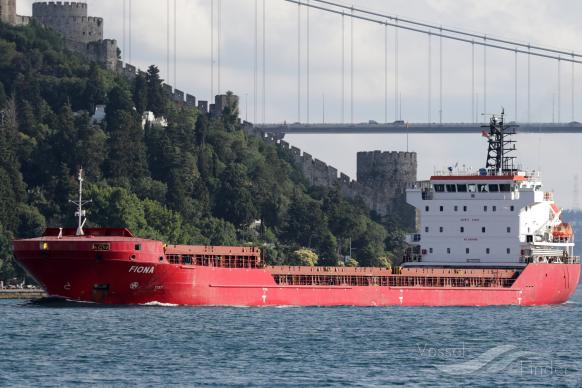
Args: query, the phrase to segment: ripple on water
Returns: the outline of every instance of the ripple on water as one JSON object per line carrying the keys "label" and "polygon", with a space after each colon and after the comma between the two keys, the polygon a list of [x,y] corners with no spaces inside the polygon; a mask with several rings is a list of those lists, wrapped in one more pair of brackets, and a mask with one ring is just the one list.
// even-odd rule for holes
{"label": "ripple on water", "polygon": [[[495,384],[522,385],[530,383],[574,386],[582,384],[582,364],[578,356],[582,343],[577,330],[582,317],[582,294],[579,289],[572,300],[562,305],[521,308],[513,306],[478,308],[449,307],[437,308],[418,307],[368,308],[357,307],[311,308],[280,306],[276,308],[190,307],[154,303],[143,306],[111,307],[60,300],[45,300],[34,302],[0,301],[0,342],[2,346],[0,385],[167,385],[334,386],[427,385],[438,386],[465,385],[490,386]],[[496,349],[501,352],[490,363],[467,375],[451,370],[451,365],[473,365],[470,360],[482,360],[485,353],[496,354]],[[536,356],[516,360],[503,370],[494,369],[518,356],[517,352],[534,352]]]}

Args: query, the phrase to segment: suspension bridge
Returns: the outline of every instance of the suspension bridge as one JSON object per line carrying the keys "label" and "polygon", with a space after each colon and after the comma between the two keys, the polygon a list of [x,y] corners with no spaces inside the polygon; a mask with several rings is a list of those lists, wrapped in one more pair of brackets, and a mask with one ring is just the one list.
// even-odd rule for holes
{"label": "suspension bridge", "polygon": [[[505,93],[513,94],[511,104],[505,108],[519,125],[519,132],[550,133],[582,133],[582,125],[576,121],[576,69],[582,61],[582,53],[537,44],[418,21],[331,0],[276,0],[280,4],[287,3],[288,18],[296,17],[296,36],[288,36],[289,40],[296,39],[296,89],[284,91],[296,95],[296,115],[270,123],[266,120],[276,101],[266,91],[273,67],[269,65],[276,53],[268,51],[268,38],[278,26],[268,25],[269,9],[274,2],[263,0],[245,0],[253,13],[252,24],[252,67],[249,72],[252,79],[250,91],[240,94],[245,96],[241,109],[242,116],[259,127],[274,133],[466,133],[480,131],[487,112],[500,110],[501,106],[492,97],[492,58],[503,53],[512,57],[512,64],[505,63],[504,72],[513,79],[512,85],[506,85]],[[383,58],[382,69],[376,73],[377,82],[383,85],[382,112],[375,112],[376,119],[356,120],[359,105],[355,95],[357,67],[355,63],[355,48],[359,44],[354,39],[355,22],[379,27],[383,40],[382,50]],[[333,74],[338,82],[336,101],[337,114],[326,117],[326,96],[313,90],[312,54],[322,47],[315,47],[311,30],[322,15],[336,18],[342,27],[334,36],[340,43],[338,57],[341,65],[338,74]],[[468,101],[465,122],[452,122],[444,120],[447,82],[444,78],[443,42],[452,42],[467,49],[469,66],[448,63],[470,74],[464,98]],[[414,104],[424,105],[426,119],[415,122],[409,121],[402,115],[402,96],[410,86],[402,84],[402,70],[411,65],[402,54],[402,47],[408,43],[403,34],[425,36],[427,46],[415,48],[419,51],[426,50],[426,70],[415,87],[425,89],[426,97]],[[224,65],[223,16],[226,11],[221,0],[207,0],[210,8],[208,68],[210,97],[224,93],[223,69]],[[532,97],[533,84],[536,80],[532,73],[533,61],[543,61],[554,68],[555,83],[547,97],[547,105],[551,105],[551,116],[541,122],[533,122]],[[164,72],[167,79],[177,84],[177,17],[180,0],[166,0],[165,5],[166,31]],[[132,62],[132,13],[132,0],[123,0],[123,53],[128,62]]]}

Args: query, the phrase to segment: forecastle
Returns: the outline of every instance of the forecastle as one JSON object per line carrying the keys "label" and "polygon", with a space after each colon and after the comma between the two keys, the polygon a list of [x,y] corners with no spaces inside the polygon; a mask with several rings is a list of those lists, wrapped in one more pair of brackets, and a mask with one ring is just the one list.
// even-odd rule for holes
{"label": "forecastle", "polygon": [[312,185],[338,189],[344,196],[354,199],[360,199],[373,211],[382,216],[396,217],[407,226],[411,228],[415,227],[415,209],[405,202],[405,190],[417,182],[417,156],[415,152],[383,152],[379,151],[365,152],[357,152],[357,180],[353,180],[344,173],[339,173],[335,167],[328,165],[322,161],[282,140],[247,123],[244,127],[247,134],[262,138],[265,142],[279,146],[291,156],[293,161]]}

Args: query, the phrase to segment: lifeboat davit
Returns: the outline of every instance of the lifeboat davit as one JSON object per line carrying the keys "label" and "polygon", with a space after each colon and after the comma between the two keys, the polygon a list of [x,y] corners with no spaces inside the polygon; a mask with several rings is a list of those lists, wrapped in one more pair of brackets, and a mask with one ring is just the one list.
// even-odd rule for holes
{"label": "lifeboat davit", "polygon": [[552,233],[554,238],[571,238],[573,235],[573,230],[571,225],[567,223],[562,223],[556,226],[555,226]]}

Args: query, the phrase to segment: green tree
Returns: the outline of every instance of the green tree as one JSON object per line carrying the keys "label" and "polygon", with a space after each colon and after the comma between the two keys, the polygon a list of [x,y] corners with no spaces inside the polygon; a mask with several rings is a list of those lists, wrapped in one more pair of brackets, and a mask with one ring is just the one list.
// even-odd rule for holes
{"label": "green tree", "polygon": [[148,86],[146,77],[142,74],[138,74],[135,79],[134,83],[133,96],[133,101],[135,106],[138,113],[141,114],[147,109],[148,105]]}
{"label": "green tree", "polygon": [[162,86],[163,80],[160,79],[158,66],[152,65],[148,69],[146,77],[147,83],[147,98],[148,96],[147,110],[152,111],[156,116],[160,116],[164,115],[166,111],[165,104],[166,99],[163,90]]}
{"label": "green tree", "polygon": [[257,211],[255,207],[254,202],[249,190],[250,184],[246,175],[246,168],[242,165],[236,164],[227,167],[220,177],[220,185],[216,196],[215,211],[218,216],[232,223],[240,228],[248,226],[257,216]]}
{"label": "green tree", "polygon": [[317,254],[313,251],[304,247],[293,252],[292,258],[295,265],[308,266],[314,266],[318,264],[319,259]]}
{"label": "green tree", "polygon": [[101,104],[105,103],[106,87],[98,65],[94,62],[91,62],[90,68],[87,82],[84,94],[87,109],[91,113],[95,113],[95,107],[97,104]]}

